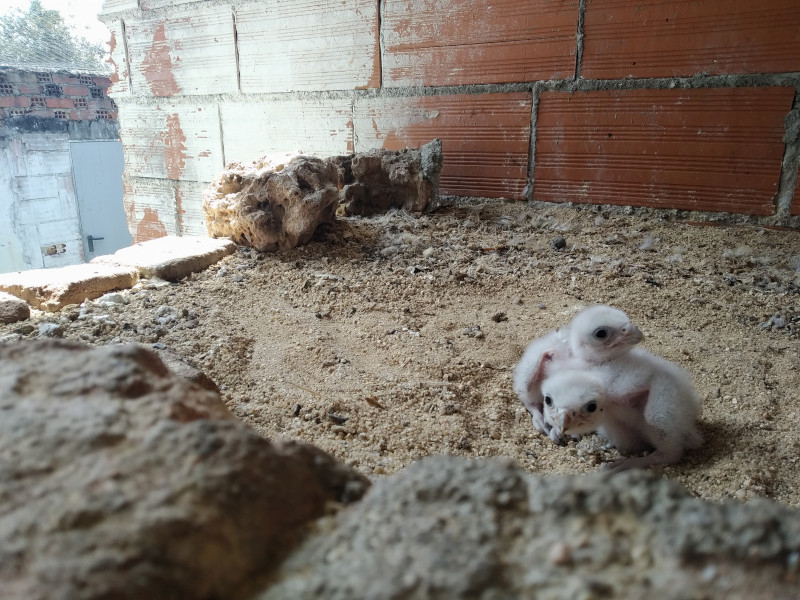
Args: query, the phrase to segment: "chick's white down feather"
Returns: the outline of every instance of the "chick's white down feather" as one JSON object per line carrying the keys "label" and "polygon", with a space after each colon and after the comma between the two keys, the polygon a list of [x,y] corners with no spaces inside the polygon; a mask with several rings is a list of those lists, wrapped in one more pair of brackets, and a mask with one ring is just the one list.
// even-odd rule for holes
{"label": "chick's white down feather", "polygon": [[535,339],[528,345],[515,369],[513,383],[514,391],[531,415],[534,428],[547,435],[549,428],[543,418],[543,397],[541,393],[541,383],[546,377],[564,369],[578,369],[601,364],[625,354],[644,337],[623,311],[606,305],[594,305],[582,311],[566,326]]}
{"label": "chick's white down feather", "polygon": [[596,432],[604,437],[624,454],[633,454],[648,450],[653,451],[646,456],[623,459],[612,465],[610,470],[619,471],[637,467],[642,468],[655,464],[673,464],[679,461],[686,450],[698,447],[703,441],[696,424],[700,411],[700,402],[686,372],[678,366],[639,348],[635,348],[613,360],[581,371],[561,370],[544,380],[541,387],[545,402],[543,420],[557,435],[575,435]]}

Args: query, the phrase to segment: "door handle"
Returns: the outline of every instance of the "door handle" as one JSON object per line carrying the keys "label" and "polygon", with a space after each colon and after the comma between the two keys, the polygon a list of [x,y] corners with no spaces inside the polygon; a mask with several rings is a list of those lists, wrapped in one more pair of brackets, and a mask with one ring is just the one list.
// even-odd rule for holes
{"label": "door handle", "polygon": [[87,235],[88,248],[90,252],[94,252],[94,241],[103,240],[104,240],[104,237],[95,237],[91,235]]}

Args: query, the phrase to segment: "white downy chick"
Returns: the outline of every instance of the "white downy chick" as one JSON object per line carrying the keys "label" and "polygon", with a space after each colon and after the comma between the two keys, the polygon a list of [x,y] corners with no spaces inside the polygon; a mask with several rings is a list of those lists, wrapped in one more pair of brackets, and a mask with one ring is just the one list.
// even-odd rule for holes
{"label": "white downy chick", "polygon": [[534,428],[545,434],[550,433],[550,427],[543,419],[543,397],[541,393],[541,384],[544,379],[562,369],[577,369],[605,363],[624,354],[643,339],[641,331],[632,323],[623,311],[606,305],[595,305],[582,310],[568,325],[534,340],[527,347],[515,369],[513,383],[514,391],[531,415]]}
{"label": "white downy chick", "polygon": [[679,461],[686,450],[699,447],[703,441],[696,425],[700,410],[700,401],[685,371],[672,363],[637,347],[613,361],[584,371],[561,370],[541,383],[544,400],[544,421],[551,425],[556,437],[560,435],[578,435],[597,431],[624,454],[634,454],[652,449],[649,455],[623,459],[607,467],[614,472],[658,464],[673,464]]}

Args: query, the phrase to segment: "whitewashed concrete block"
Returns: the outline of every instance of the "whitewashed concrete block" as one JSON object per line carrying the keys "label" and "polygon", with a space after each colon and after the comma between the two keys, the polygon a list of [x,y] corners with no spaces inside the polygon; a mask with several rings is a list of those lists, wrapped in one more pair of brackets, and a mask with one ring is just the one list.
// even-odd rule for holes
{"label": "whitewashed concrete block", "polygon": [[294,0],[290,2],[254,3],[236,7],[236,17],[242,93],[293,91],[342,90],[380,87],[380,66],[377,3],[373,0]]}

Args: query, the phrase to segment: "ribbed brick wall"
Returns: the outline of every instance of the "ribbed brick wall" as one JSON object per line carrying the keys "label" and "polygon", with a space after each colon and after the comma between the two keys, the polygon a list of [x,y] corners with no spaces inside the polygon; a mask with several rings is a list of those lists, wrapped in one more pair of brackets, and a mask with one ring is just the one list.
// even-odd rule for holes
{"label": "ribbed brick wall", "polygon": [[115,102],[105,93],[112,81],[107,77],[45,71],[39,72],[10,68],[0,68],[0,127],[4,126],[8,118],[27,115],[37,118],[55,118],[68,121],[117,120],[117,108]]}
{"label": "ribbed brick wall", "polygon": [[228,0],[106,0],[102,18],[113,32],[112,59],[117,68],[110,94],[118,101],[126,161],[126,204],[132,232],[140,239],[165,233],[198,233],[204,230],[199,198],[203,188],[230,160],[250,160],[266,153],[299,150],[320,155],[418,145],[438,136],[443,140],[445,163],[441,184],[442,194],[587,203],[605,203],[735,213],[770,223],[795,224],[800,211],[800,194],[796,190],[799,157],[800,15],[796,0],[507,0]]}

